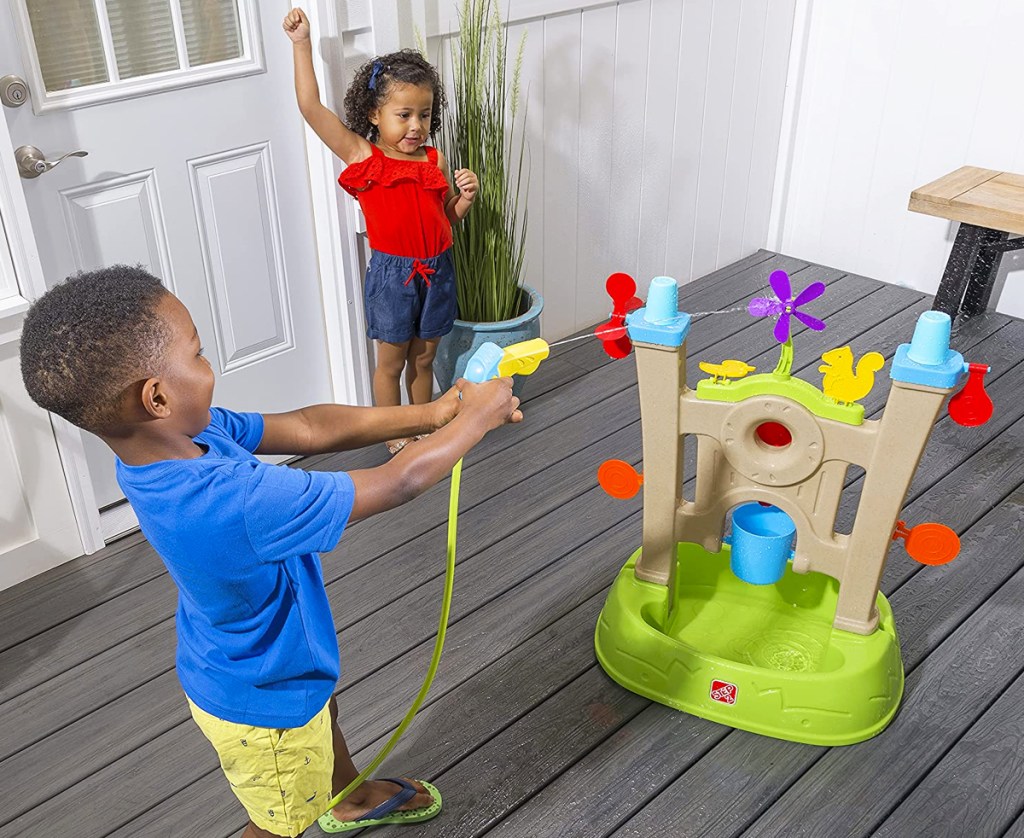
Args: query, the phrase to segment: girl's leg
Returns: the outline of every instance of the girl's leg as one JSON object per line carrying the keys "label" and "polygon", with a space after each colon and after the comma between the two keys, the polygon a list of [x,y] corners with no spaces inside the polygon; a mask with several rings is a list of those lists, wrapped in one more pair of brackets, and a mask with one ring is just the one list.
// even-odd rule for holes
{"label": "girl's leg", "polygon": [[[377,340],[377,361],[373,376],[373,385],[374,403],[378,406],[392,406],[401,404],[401,395],[400,384],[407,357],[409,353],[410,342],[392,343]],[[389,450],[398,450],[410,441],[406,440],[392,440],[387,443]]]}
{"label": "girl's leg", "polygon": [[433,392],[433,364],[439,339],[422,339],[415,336],[410,342],[408,352],[408,362],[406,368],[406,384],[410,402],[414,404],[423,404],[428,403],[432,400]]}
{"label": "girl's leg", "polygon": [[[387,800],[399,791],[400,787],[387,781],[375,780],[366,780],[332,810],[334,817],[340,821],[354,820]],[[332,796],[343,790],[359,774],[353,763],[342,732],[338,723],[338,710],[336,699],[332,697],[329,706],[332,720],[334,765]],[[418,789],[418,793],[405,804],[399,810],[412,810],[430,806],[433,802],[432,796],[417,782],[408,780]]]}

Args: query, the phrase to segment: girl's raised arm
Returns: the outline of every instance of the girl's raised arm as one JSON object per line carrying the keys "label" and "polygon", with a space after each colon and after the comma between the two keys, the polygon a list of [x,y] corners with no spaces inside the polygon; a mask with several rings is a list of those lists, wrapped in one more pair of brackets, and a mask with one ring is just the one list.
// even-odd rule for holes
{"label": "girl's raised arm", "polygon": [[296,95],[300,111],[307,123],[334,154],[349,165],[370,156],[372,150],[369,141],[352,131],[329,109],[322,104],[312,61],[312,47],[309,22],[303,10],[296,7],[284,18],[283,29],[293,44],[293,52]]}

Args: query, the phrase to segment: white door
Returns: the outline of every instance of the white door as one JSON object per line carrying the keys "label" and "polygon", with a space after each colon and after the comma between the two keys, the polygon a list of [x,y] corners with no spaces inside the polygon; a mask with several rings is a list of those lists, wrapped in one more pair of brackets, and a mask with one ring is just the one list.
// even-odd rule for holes
{"label": "white door", "polygon": [[[26,224],[15,224],[15,213],[25,213],[12,161],[0,159],[0,591],[82,553],[83,547],[50,418],[30,400],[22,384],[18,352],[22,320],[29,301],[42,277],[33,272],[34,243]],[[0,154],[11,152],[5,126],[0,122]]]}
{"label": "white door", "polygon": [[[48,287],[75,271],[120,262],[145,265],[189,307],[218,378],[214,402],[237,410],[280,411],[332,398],[302,127],[292,88],[291,47],[279,26],[289,4],[236,0],[10,0],[0,4],[0,76],[13,72],[28,81],[30,104],[4,109],[14,146],[34,145],[52,160],[68,151],[86,150],[88,157],[71,158],[35,179],[22,181]],[[113,478],[113,457],[99,441],[86,434],[86,453],[98,506],[103,508],[123,498]]]}

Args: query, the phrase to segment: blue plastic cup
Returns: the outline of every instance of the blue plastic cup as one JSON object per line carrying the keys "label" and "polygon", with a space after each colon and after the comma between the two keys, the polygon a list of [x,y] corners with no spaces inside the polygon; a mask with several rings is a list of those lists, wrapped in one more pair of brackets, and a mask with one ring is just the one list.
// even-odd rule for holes
{"label": "blue plastic cup", "polygon": [[947,313],[936,311],[926,311],[919,316],[907,355],[909,360],[925,365],[941,365],[945,363],[950,348],[951,318]]}
{"label": "blue plastic cup", "polygon": [[652,279],[649,289],[646,304],[645,318],[648,322],[653,323],[668,321],[678,317],[678,286],[675,280],[668,277],[660,276]]}
{"label": "blue plastic cup", "polygon": [[731,569],[738,578],[751,584],[760,585],[773,584],[781,579],[785,571],[787,562],[791,556],[796,530],[793,519],[780,509],[773,506],[763,506],[757,502],[740,505],[734,510],[732,520],[731,553]]}

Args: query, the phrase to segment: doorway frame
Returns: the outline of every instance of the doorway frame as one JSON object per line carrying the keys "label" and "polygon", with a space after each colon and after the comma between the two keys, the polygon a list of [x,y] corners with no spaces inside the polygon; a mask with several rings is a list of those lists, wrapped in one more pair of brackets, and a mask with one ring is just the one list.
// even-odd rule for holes
{"label": "doorway frame", "polygon": [[[328,346],[328,359],[335,402],[368,406],[372,402],[371,363],[362,303],[362,274],[358,236],[364,229],[356,202],[335,185],[344,167],[304,121],[296,106],[294,118],[303,121],[314,227]],[[346,84],[344,65],[343,32],[337,6],[344,0],[311,0],[303,6],[309,17],[314,38],[313,63],[320,87],[322,101],[336,113],[342,113]],[[326,52],[331,58],[330,63],[323,58]],[[378,30],[374,19],[373,33]]]}

